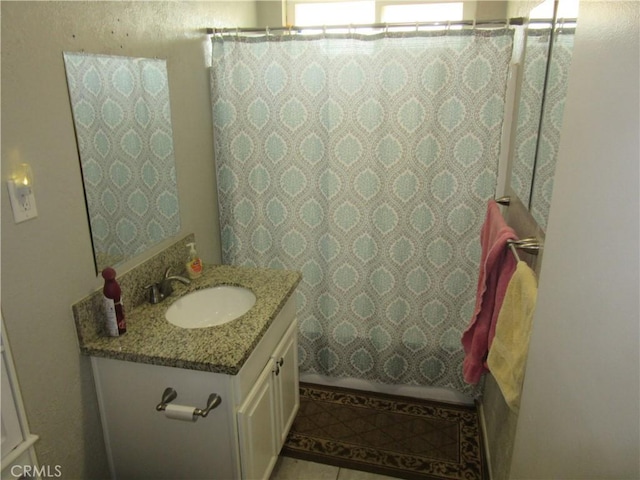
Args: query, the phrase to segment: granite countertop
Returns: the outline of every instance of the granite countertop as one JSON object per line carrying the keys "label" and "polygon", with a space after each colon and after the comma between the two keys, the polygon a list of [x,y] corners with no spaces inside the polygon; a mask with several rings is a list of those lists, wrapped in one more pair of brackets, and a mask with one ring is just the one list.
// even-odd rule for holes
{"label": "granite countertop", "polygon": [[[79,335],[80,351],[86,355],[235,375],[239,370],[291,295],[301,279],[301,273],[293,271],[220,265],[206,265],[202,276],[187,286],[173,281],[174,293],[159,304],[153,305],[144,303],[126,312],[127,332],[120,337],[108,337],[101,335]],[[172,325],[165,318],[165,312],[179,297],[196,290],[218,285],[235,285],[251,289],[257,298],[254,306],[244,315],[223,325],[196,329],[186,329]]]}

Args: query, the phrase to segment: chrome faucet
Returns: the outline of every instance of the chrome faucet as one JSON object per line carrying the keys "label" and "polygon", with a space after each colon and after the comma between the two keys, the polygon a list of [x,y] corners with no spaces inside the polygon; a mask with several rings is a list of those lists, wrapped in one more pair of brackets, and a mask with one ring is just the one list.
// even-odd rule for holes
{"label": "chrome faucet", "polygon": [[145,286],[145,289],[150,289],[149,302],[155,304],[159,303],[172,294],[173,290],[172,281],[178,281],[188,286],[192,282],[184,277],[176,275],[170,275],[170,267],[165,270],[163,279],[159,282]]}

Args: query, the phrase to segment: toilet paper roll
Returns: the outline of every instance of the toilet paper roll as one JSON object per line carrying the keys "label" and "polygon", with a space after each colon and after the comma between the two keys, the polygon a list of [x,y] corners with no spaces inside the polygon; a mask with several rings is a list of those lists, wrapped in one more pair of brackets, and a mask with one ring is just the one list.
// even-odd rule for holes
{"label": "toilet paper roll", "polygon": [[195,411],[195,407],[180,405],[168,404],[165,408],[165,415],[167,418],[186,421],[194,422],[197,420],[197,416],[194,415]]}

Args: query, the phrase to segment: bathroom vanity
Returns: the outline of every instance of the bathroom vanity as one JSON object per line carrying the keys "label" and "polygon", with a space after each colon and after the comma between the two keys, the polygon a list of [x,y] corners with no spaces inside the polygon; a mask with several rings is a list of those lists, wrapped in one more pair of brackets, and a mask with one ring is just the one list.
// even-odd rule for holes
{"label": "bathroom vanity", "polygon": [[[121,479],[268,479],[299,407],[298,384],[296,305],[293,292],[300,279],[299,272],[226,266],[209,266],[203,276],[188,286],[179,285],[172,297],[157,305],[142,304],[127,313],[127,334],[117,338],[104,337],[79,321],[77,317],[91,310],[91,300],[83,306],[74,305],[81,351],[91,357],[107,451],[113,478]],[[186,329],[170,324],[164,316],[171,303],[191,292],[216,285],[236,285],[250,289],[256,295],[256,303],[245,315],[222,325],[204,328]],[[190,414],[193,407],[204,411],[211,394],[216,394],[222,401],[204,416]],[[163,392],[171,387],[178,395],[163,405]]]}

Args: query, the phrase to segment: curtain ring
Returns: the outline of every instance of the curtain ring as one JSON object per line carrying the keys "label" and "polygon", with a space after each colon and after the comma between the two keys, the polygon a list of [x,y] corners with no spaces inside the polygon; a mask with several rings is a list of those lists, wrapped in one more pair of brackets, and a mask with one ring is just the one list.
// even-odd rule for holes
{"label": "curtain ring", "polygon": [[266,36],[269,37],[270,35],[270,30],[268,26],[266,27],[265,28]]}

